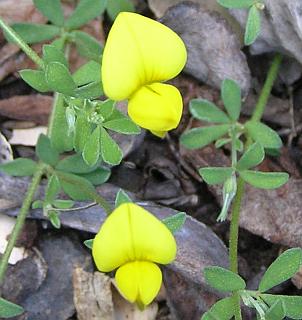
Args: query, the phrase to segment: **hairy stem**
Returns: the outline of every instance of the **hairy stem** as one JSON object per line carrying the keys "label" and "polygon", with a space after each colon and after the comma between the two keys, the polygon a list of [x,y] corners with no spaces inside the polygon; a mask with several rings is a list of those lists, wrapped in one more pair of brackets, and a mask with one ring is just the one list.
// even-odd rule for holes
{"label": "hairy stem", "polygon": [[44,68],[44,64],[42,59],[38,56],[36,52],[29,47],[26,43],[10,26],[5,23],[1,17],[0,18],[0,26],[2,29],[14,43],[18,45],[27,56],[36,64],[42,69]]}
{"label": "hairy stem", "polygon": [[44,164],[39,164],[37,169],[33,177],[32,181],[24,199],[23,203],[17,218],[12,232],[10,235],[8,243],[4,253],[1,259],[0,266],[0,284],[3,281],[8,264],[9,258],[17,240],[24,224],[27,214],[30,208],[31,203],[39,184],[44,170]]}
{"label": "hairy stem", "polygon": [[[238,240],[239,230],[240,214],[241,204],[244,196],[245,188],[245,182],[239,177],[238,181],[237,190],[232,209],[231,223],[230,228],[229,253],[229,258],[230,270],[238,274]],[[277,77],[278,73],[282,60],[282,54],[276,54],[270,67],[267,77],[251,119],[253,121],[260,121],[263,114],[273,87],[273,85]],[[233,293],[235,316],[235,320],[242,320],[241,310],[240,303],[240,297],[237,291]],[[246,148],[247,148],[251,142],[250,138],[247,139]]]}
{"label": "hairy stem", "polygon": [[280,65],[281,65],[282,59],[282,55],[278,53],[274,58],[268,73],[267,76],[265,83],[263,87],[259,98],[251,119],[253,121],[260,121],[264,112],[266,106],[274,83],[277,77]]}

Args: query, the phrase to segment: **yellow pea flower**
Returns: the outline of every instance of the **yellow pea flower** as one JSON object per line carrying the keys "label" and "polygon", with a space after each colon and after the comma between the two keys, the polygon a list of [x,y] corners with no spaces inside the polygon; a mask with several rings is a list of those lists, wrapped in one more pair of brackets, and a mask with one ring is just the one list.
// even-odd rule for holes
{"label": "yellow pea flower", "polygon": [[133,303],[136,302],[138,306],[143,307],[151,303],[159,291],[162,281],[162,274],[160,269],[156,263],[163,264],[167,264],[174,260],[176,253],[176,243],[172,234],[163,223],[150,213],[138,205],[131,203],[126,203],[121,205],[111,213],[103,224],[93,242],[92,254],[97,267],[101,272],[109,272],[117,269],[115,277],[117,285],[120,291],[126,299]]}
{"label": "yellow pea flower", "polygon": [[183,106],[181,94],[175,87],[161,83],[173,78],[180,73],[186,63],[187,55],[185,45],[179,36],[169,28],[158,22],[135,13],[122,12],[118,15],[111,29],[103,52],[102,69],[102,77],[104,92],[111,99],[116,101],[129,99],[129,115],[133,121],[142,127],[150,130],[156,135],[163,137],[167,131],[176,128],[180,120]]}

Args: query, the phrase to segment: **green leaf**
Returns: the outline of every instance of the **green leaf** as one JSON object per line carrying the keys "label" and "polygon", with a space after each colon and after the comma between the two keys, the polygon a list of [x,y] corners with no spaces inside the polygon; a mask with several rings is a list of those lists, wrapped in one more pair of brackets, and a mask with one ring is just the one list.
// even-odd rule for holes
{"label": "green leaf", "polygon": [[97,126],[92,133],[85,145],[82,156],[83,156],[84,161],[90,166],[94,166],[98,161],[100,154],[100,128],[101,127]]}
{"label": "green leaf", "polygon": [[134,12],[135,10],[133,3],[129,0],[108,0],[107,9],[108,14],[112,20],[116,20],[115,19],[120,12]]}
{"label": "green leaf", "polygon": [[34,174],[37,168],[37,163],[32,160],[24,158],[18,158],[14,160],[6,163],[0,164],[0,171],[5,173],[11,176],[30,176]]}
{"label": "green leaf", "polygon": [[[95,61],[98,62],[101,60],[101,56],[103,51],[103,48],[99,41],[92,36],[82,31],[74,31],[73,33],[72,31],[73,40],[76,46],[77,50],[80,55],[84,57]],[[98,70],[99,72],[100,75],[100,66]]]}
{"label": "green leaf", "polygon": [[62,35],[62,36],[52,41],[51,44],[57,48],[58,49],[62,51],[64,51],[64,47],[67,40],[66,39],[65,35]]}
{"label": "green leaf", "polygon": [[182,228],[186,220],[186,213],[182,212],[178,212],[177,214],[170,216],[162,220],[162,221],[171,232],[172,233],[174,234]]}
{"label": "green leaf", "polygon": [[285,305],[284,304],[282,300],[280,299],[281,300],[276,300],[275,302],[268,310],[265,314],[265,319],[268,320],[283,320],[286,315]]}
{"label": "green leaf", "polygon": [[103,96],[103,90],[101,82],[95,82],[79,87],[75,92],[75,96],[80,98],[93,100],[94,99],[99,98],[102,94]]}
{"label": "green leaf", "polygon": [[220,148],[226,144],[231,143],[231,139],[229,138],[220,138],[222,139],[218,139],[215,143],[215,147],[217,148]]}
{"label": "green leaf", "polygon": [[56,229],[60,229],[61,225],[61,222],[57,212],[54,210],[49,210],[48,213],[48,217],[51,223]]}
{"label": "green leaf", "polygon": [[24,309],[20,306],[6,300],[2,298],[0,298],[0,317],[3,318],[9,318],[14,317],[20,315],[24,312]]}
{"label": "green leaf", "polygon": [[212,126],[199,128],[195,128],[188,131],[183,134],[182,135],[180,139],[181,144],[182,144],[189,149],[196,149],[201,148],[207,145],[216,140],[227,133],[230,127],[229,125],[219,125],[215,126]]}
{"label": "green leaf", "polygon": [[117,194],[116,196],[115,203],[115,208],[119,207],[122,204],[127,203],[131,203],[133,202],[131,198],[129,196],[124,190],[120,189]]}
{"label": "green leaf", "polygon": [[35,7],[46,17],[54,24],[61,27],[64,23],[64,17],[61,5],[61,1],[59,0],[33,0]]}
{"label": "green leaf", "polygon": [[55,207],[59,209],[69,209],[73,207],[75,203],[74,201],[70,200],[66,200],[56,199],[58,200],[54,200],[52,203],[54,206]]}
{"label": "green leaf", "polygon": [[84,178],[70,173],[56,171],[60,181],[60,183],[64,191],[71,199],[80,201],[91,200],[95,200],[95,197],[97,194],[94,187],[91,183],[91,182]]}
{"label": "green leaf", "polygon": [[217,0],[218,3],[222,6],[228,8],[247,8],[253,5],[255,1],[256,0]]}
{"label": "green leaf", "polygon": [[45,75],[46,81],[48,85],[52,90],[69,96],[73,96],[74,92],[77,87],[69,71],[66,67],[66,66],[61,63],[57,62],[50,62],[46,67]]}
{"label": "green leaf", "polygon": [[214,266],[212,267],[206,267],[204,270],[204,276],[207,283],[212,287],[218,290],[223,292],[241,290],[245,289],[246,285],[244,280],[238,275],[229,270],[225,269],[221,267]]}
{"label": "green leaf", "polygon": [[52,45],[44,45],[43,48],[43,59],[47,64],[53,62],[58,62],[62,64],[66,67],[68,68],[68,63],[62,50],[59,50],[56,46]]}
{"label": "green leaf", "polygon": [[[115,109],[115,105],[116,105],[115,101],[111,100],[108,99],[108,100],[98,103],[97,107],[96,108],[97,113],[101,115],[104,119],[105,120],[112,116]],[[110,119],[113,120],[115,119]]]}
{"label": "green leaf", "polygon": [[107,4],[107,0],[80,0],[79,4],[78,5],[75,10],[65,23],[65,27],[68,29],[76,29],[80,27],[90,21],[99,16],[103,13],[105,9]]}
{"label": "green leaf", "polygon": [[237,170],[245,170],[256,166],[262,162],[265,156],[264,150],[262,146],[258,143],[256,142],[248,148],[246,152],[242,156],[237,164]]}
{"label": "green leaf", "polygon": [[75,127],[74,143],[74,147],[77,152],[82,152],[84,149],[85,145],[89,139],[89,138],[91,134],[91,125],[88,121],[86,114],[83,113],[77,116]]}
{"label": "green leaf", "polygon": [[[16,23],[11,26],[22,39],[24,41],[29,44],[33,44],[52,39],[53,38],[60,34],[60,28],[56,26],[30,23]],[[15,42],[6,34],[5,34],[8,41],[13,42]]]}
{"label": "green leaf", "polygon": [[230,120],[228,116],[214,104],[211,102],[207,100],[201,99],[194,99],[190,101],[190,111],[194,118],[205,121],[209,122],[218,123],[226,123],[230,122]]}
{"label": "green leaf", "polygon": [[56,169],[66,172],[80,174],[84,174],[92,172],[96,169],[96,167],[92,167],[87,164],[83,159],[81,154],[77,154],[66,157],[57,164]]}
{"label": "green leaf", "polygon": [[52,203],[55,199],[59,192],[61,187],[60,188],[60,183],[58,177],[54,174],[53,174],[48,181],[45,194],[45,201],[48,203]]}
{"label": "green leaf", "polygon": [[101,74],[100,70],[101,70],[100,64],[94,61],[89,61],[89,62],[81,66],[73,75],[73,79],[78,86],[86,85],[87,84],[93,82],[100,82],[101,80]]}
{"label": "green leaf", "polygon": [[31,209],[42,209],[44,205],[44,202],[40,200],[37,200],[33,202],[31,207],[33,208]]}
{"label": "green leaf", "polygon": [[117,143],[113,140],[104,128],[101,128],[101,154],[104,161],[109,164],[113,165],[117,165],[121,162],[123,155],[121,150]]}
{"label": "green leaf", "polygon": [[238,138],[236,138],[235,141],[235,147],[238,152],[242,153],[244,149],[244,146],[242,141]]}
{"label": "green leaf", "polygon": [[233,299],[230,297],[217,301],[209,310],[202,316],[201,320],[229,320],[233,318],[234,314],[234,306]]}
{"label": "green leaf", "polygon": [[260,296],[262,300],[270,306],[274,305],[276,302],[281,300],[284,306],[285,312],[286,312],[286,316],[292,319],[302,319],[302,296],[291,296],[277,295],[265,294],[261,294]]}
{"label": "green leaf", "polygon": [[93,243],[94,239],[88,239],[90,240],[86,240],[85,239],[84,244],[87,248],[92,249],[93,245]]}
{"label": "green leaf", "polygon": [[289,279],[298,272],[302,263],[302,248],[293,248],[286,251],[279,256],[270,266],[265,273],[259,285],[259,291],[264,292],[281,283]]}
{"label": "green leaf", "polygon": [[40,92],[46,92],[51,91],[45,79],[45,75],[43,71],[27,69],[23,70],[22,69],[19,73],[22,79],[29,85],[36,90]]}
{"label": "green leaf", "polygon": [[239,117],[241,108],[241,90],[239,85],[233,80],[229,79],[225,79],[222,83],[221,94],[224,105],[229,115],[233,121],[237,121]]}
{"label": "green leaf", "polygon": [[252,138],[252,139],[260,144],[265,148],[267,148],[278,149],[282,147],[282,142],[279,136],[276,132],[266,125],[262,123],[258,122],[250,121],[245,124],[245,128],[247,129],[248,133]]}
{"label": "green leaf", "polygon": [[274,172],[263,172],[247,170],[244,170],[239,172],[240,175],[242,179],[253,186],[257,188],[266,189],[273,189],[278,188],[285,184],[288,180],[290,176],[286,173]]}
{"label": "green leaf", "polygon": [[228,178],[230,178],[234,170],[233,168],[223,167],[206,167],[208,168],[203,168],[199,169],[199,173],[205,182],[210,185],[219,184],[221,184],[225,182]]}
{"label": "green leaf", "polygon": [[50,140],[51,138],[51,145],[60,153],[67,151],[71,151],[73,148],[73,142],[74,138],[72,133],[69,130],[67,121],[66,116],[66,108],[64,98],[62,94],[55,94],[56,104],[56,117],[54,117],[52,126],[50,129],[51,135]]}
{"label": "green leaf", "polygon": [[249,10],[245,33],[244,40],[245,45],[250,45],[256,40],[260,33],[261,27],[261,22],[260,13],[255,4]]}
{"label": "green leaf", "polygon": [[40,134],[36,147],[36,153],[39,159],[45,163],[54,166],[58,163],[59,159],[59,153],[51,146],[51,142],[49,138],[45,135],[44,134]]}
{"label": "green leaf", "polygon": [[140,127],[135,124],[130,118],[126,117],[123,119],[121,119],[111,120],[103,123],[103,126],[106,128],[119,133],[128,134],[139,134],[141,131]]}
{"label": "green leaf", "polygon": [[111,174],[111,170],[107,168],[103,167],[100,167],[95,170],[89,173],[83,174],[81,174],[81,176],[90,181],[93,185],[97,186],[102,184],[106,182],[109,178]]}

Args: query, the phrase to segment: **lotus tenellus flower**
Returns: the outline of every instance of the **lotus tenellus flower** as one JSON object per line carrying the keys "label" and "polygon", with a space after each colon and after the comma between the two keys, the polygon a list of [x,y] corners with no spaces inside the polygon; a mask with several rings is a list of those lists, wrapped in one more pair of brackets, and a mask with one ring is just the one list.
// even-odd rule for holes
{"label": "lotus tenellus flower", "polygon": [[187,57],[185,45],[179,36],[169,28],[158,22],[135,13],[122,12],[117,17],[109,33],[103,53],[102,66],[102,81],[105,94],[111,99],[117,101],[128,99],[128,113],[131,119],[141,127],[149,130],[157,136],[164,137],[166,132],[177,127],[180,121],[183,107],[182,97],[177,88],[171,85],[162,83],[173,78],[179,74],[185,65]]}
{"label": "lotus tenellus flower", "polygon": [[122,295],[129,301],[136,304],[142,309],[153,301],[160,289],[162,281],[162,274],[158,264],[167,264],[173,261],[175,257],[177,248],[175,240],[171,232],[163,223],[150,213],[141,207],[133,203],[124,203],[114,210],[107,218],[100,229],[93,242],[92,254],[97,267],[102,272],[108,272],[116,270],[115,278],[117,286]]}

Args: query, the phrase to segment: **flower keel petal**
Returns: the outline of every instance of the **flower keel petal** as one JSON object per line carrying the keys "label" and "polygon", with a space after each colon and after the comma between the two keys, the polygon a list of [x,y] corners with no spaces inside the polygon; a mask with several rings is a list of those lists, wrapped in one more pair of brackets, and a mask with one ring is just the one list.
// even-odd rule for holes
{"label": "flower keel petal", "polygon": [[154,83],[143,87],[139,90],[130,98],[128,106],[128,114],[134,122],[143,128],[156,132],[168,131],[177,127],[180,121],[183,108],[182,98],[180,93],[177,88],[171,85],[158,83]]}
{"label": "flower keel petal", "polygon": [[133,262],[130,262],[120,267],[117,271],[115,276],[118,288],[124,297],[131,302],[136,302],[140,306],[145,306],[151,303],[158,293],[160,289],[162,281],[162,275],[161,271],[157,265],[153,263],[145,261],[137,261]]}

